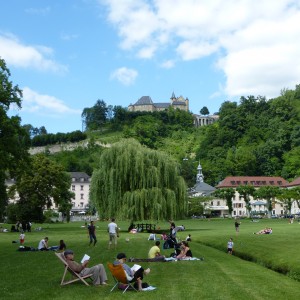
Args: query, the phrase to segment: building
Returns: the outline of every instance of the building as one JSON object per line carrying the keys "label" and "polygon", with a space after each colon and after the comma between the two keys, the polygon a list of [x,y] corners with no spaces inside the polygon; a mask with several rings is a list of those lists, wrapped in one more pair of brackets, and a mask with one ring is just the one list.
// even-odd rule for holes
{"label": "building", "polygon": [[216,190],[215,188],[211,186],[204,182],[204,176],[202,172],[202,168],[200,162],[197,168],[197,170],[196,183],[194,187],[189,190],[189,195],[190,197],[209,196]]}
{"label": "building", "polygon": [[[255,189],[259,188],[263,186],[277,186],[285,189],[288,184],[286,180],[281,177],[254,176],[228,176],[221,182],[215,187],[218,189],[227,188],[231,188],[235,189],[239,186],[246,185],[252,185]],[[246,204],[244,200],[236,190],[235,194],[232,200],[233,204],[233,209],[232,216],[237,217],[243,217],[247,216]],[[250,195],[251,213],[253,215],[263,215],[268,213],[267,205],[267,201],[264,199],[255,199]],[[273,202],[272,215],[283,215],[285,211],[284,204],[277,199],[277,200]],[[226,200],[222,199],[215,199],[211,201],[211,206],[220,206],[224,207],[226,204]],[[221,213],[221,217],[224,214],[229,214],[227,207],[227,212],[223,210]]]}
{"label": "building", "polygon": [[[87,173],[81,172],[70,172],[71,180],[71,182],[70,191],[74,193],[74,197],[72,201],[71,215],[84,215],[87,211],[89,207],[89,196],[91,177],[86,174]],[[16,183],[14,179],[8,179],[10,180],[6,180],[6,186],[8,187]],[[9,199],[9,203],[14,203],[18,201],[18,193],[14,199]],[[51,209],[57,211],[58,207],[53,203]]]}
{"label": "building", "polygon": [[193,114],[194,119],[194,123],[195,127],[198,127],[210,125],[217,121],[219,118],[219,116],[215,114],[216,115],[206,115],[208,116]]}
{"label": "building", "polygon": [[189,102],[188,98],[184,98],[183,96],[176,97],[174,93],[175,92],[173,92],[169,102],[161,103],[154,103],[151,98],[150,96],[142,96],[135,104],[131,104],[128,106],[128,110],[132,112],[139,111],[144,111],[148,112],[161,111],[168,109],[171,105],[174,109],[180,109],[188,112],[189,110]]}
{"label": "building", "polygon": [[89,207],[89,196],[91,177],[86,174],[87,173],[81,172],[70,172],[71,180],[71,184],[70,191],[74,193],[75,195],[73,199],[72,200],[72,206],[71,213],[74,214],[85,214]]}

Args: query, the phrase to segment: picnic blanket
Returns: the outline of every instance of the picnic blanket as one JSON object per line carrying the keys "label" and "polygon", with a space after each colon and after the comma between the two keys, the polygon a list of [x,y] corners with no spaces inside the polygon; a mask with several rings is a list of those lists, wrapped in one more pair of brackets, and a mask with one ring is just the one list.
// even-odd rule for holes
{"label": "picnic blanket", "polygon": [[205,258],[190,257],[179,259],[174,258],[172,257],[168,257],[170,258],[165,258],[165,261],[168,261],[166,262],[171,261],[192,261],[199,260],[203,261],[204,259]]}

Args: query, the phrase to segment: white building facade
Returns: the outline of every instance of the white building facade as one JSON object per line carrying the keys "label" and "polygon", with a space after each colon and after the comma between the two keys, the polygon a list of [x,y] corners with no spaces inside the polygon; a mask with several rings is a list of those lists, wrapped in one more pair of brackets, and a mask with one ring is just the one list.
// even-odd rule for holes
{"label": "white building facade", "polygon": [[[216,186],[217,189],[227,188],[231,188],[235,189],[239,186],[244,185],[252,185],[256,189],[263,186],[277,186],[281,188],[291,188],[296,186],[300,186],[300,177],[291,183],[289,183],[281,177],[252,176],[229,176],[224,179],[221,183]],[[217,198],[205,203],[205,209],[209,210],[218,216],[228,216],[229,212],[226,200]],[[246,204],[243,198],[239,195],[238,191],[235,191],[235,195],[232,199],[233,210],[232,213],[232,217],[246,217],[247,213]],[[256,199],[250,195],[251,215],[268,215],[267,199]],[[274,199],[272,202],[272,216],[280,216],[286,214],[286,207],[284,203],[278,199]],[[297,201],[293,201],[291,212],[291,214],[299,214],[300,210],[296,202]]]}

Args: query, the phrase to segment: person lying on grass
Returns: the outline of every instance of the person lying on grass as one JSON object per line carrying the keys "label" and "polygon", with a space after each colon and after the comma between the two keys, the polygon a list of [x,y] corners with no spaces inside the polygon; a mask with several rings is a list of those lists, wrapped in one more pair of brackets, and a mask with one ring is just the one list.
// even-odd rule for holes
{"label": "person lying on grass", "polygon": [[71,269],[82,276],[92,274],[93,284],[96,286],[102,285],[106,285],[107,277],[105,269],[102,263],[89,268],[87,266],[89,262],[88,260],[83,261],[81,264],[74,261],[74,252],[71,250],[67,250],[63,252],[66,261]]}
{"label": "person lying on grass", "polygon": [[192,257],[192,253],[189,247],[189,245],[187,241],[182,241],[181,246],[181,250],[180,254],[175,257],[178,259],[183,259]]}
{"label": "person lying on grass", "polygon": [[125,263],[127,259],[125,253],[120,253],[117,255],[117,259],[114,261],[113,265],[122,265],[123,268],[126,274],[127,280],[131,283],[135,283],[134,286],[140,291],[142,291],[143,285],[142,286],[143,275],[145,275],[149,274],[150,270],[149,268],[145,270],[141,267],[138,269],[134,271],[126,264]]}
{"label": "person lying on grass", "polygon": [[271,234],[272,232],[272,228],[267,228],[266,226],[266,228],[259,231],[255,233],[252,234]]}

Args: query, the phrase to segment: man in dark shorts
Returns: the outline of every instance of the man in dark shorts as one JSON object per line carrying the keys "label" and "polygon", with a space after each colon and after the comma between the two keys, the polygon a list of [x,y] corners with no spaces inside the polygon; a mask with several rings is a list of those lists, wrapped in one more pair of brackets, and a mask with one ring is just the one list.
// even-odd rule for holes
{"label": "man in dark shorts", "polygon": [[89,226],[88,227],[88,232],[90,240],[89,246],[90,245],[94,242],[94,247],[97,242],[96,234],[95,233],[96,229],[94,225],[93,221],[91,221]]}

